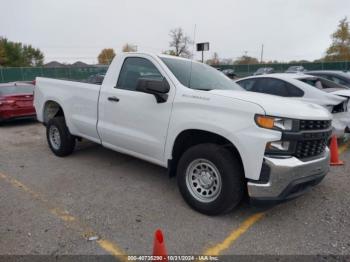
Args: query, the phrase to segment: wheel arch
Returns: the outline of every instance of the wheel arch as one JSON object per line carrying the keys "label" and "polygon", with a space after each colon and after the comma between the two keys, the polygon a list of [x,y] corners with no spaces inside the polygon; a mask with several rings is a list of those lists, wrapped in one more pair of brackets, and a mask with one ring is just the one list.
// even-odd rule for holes
{"label": "wheel arch", "polygon": [[53,117],[61,116],[65,117],[64,111],[62,106],[57,102],[53,100],[47,100],[44,105],[43,110],[43,123],[46,125],[50,119],[55,118]]}
{"label": "wheel arch", "polygon": [[181,156],[186,150],[192,146],[204,143],[212,143],[220,145],[228,149],[233,155],[237,157],[240,163],[243,170],[244,170],[244,167],[241,155],[236,147],[233,143],[223,136],[214,132],[198,129],[187,129],[180,132],[176,137],[173,144],[171,155],[171,159],[168,160],[168,168],[170,177],[176,176],[178,162]]}

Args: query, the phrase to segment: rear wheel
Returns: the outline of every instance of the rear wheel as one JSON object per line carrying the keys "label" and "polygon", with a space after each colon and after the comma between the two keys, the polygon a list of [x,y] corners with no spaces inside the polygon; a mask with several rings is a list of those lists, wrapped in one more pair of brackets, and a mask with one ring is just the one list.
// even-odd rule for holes
{"label": "rear wheel", "polygon": [[46,136],[47,134],[47,140],[50,148],[54,154],[61,157],[66,156],[72,153],[74,149],[75,145],[75,137],[71,135],[66,125],[64,117],[56,117],[51,119],[50,119],[47,125]]}
{"label": "rear wheel", "polygon": [[239,204],[243,196],[244,188],[243,172],[240,161],[227,149],[221,146],[214,144],[201,144],[189,148],[182,156],[179,161],[177,177],[179,189],[186,202],[194,209],[202,213],[209,215],[216,215],[230,211]]}

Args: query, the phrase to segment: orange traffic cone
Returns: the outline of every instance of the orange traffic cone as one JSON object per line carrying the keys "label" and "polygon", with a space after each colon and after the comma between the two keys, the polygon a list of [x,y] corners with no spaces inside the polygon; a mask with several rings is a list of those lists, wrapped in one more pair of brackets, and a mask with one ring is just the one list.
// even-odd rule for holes
{"label": "orange traffic cone", "polygon": [[345,165],[343,161],[339,159],[338,150],[338,146],[337,139],[335,135],[333,135],[331,139],[330,147],[331,155],[331,161],[330,165],[333,166]]}
{"label": "orange traffic cone", "polygon": [[166,249],[163,234],[161,230],[159,229],[157,230],[156,231],[154,237],[153,256],[162,256],[162,260],[157,260],[159,261],[168,262],[167,252]]}

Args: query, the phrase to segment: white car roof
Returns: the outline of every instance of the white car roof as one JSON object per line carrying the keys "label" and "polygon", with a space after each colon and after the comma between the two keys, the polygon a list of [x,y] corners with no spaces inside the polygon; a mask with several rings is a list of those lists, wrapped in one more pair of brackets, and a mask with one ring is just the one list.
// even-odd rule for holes
{"label": "white car roof", "polygon": [[[313,76],[302,73],[273,73],[275,74],[262,75],[252,76],[240,79],[235,82],[239,82],[248,79],[269,78],[273,78],[282,80],[287,82],[301,89],[304,93],[303,99],[311,101],[318,104],[325,105],[333,104],[334,102],[339,101],[340,96],[328,93],[308,84],[301,81],[298,79],[309,78],[318,78]],[[341,98],[340,100],[345,100],[345,98]]]}
{"label": "white car roof", "polygon": [[305,73],[274,73],[265,75],[261,75],[251,76],[239,79],[240,80],[248,79],[253,78],[266,78],[266,77],[279,79],[289,81],[287,80],[294,79],[301,79],[306,77],[315,78],[317,77],[311,75],[307,75],[307,71],[305,75]]}

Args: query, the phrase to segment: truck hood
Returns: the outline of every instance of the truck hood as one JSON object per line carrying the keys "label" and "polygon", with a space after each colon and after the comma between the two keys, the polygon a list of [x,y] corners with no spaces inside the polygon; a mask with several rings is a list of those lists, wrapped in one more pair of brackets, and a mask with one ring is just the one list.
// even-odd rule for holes
{"label": "truck hood", "polygon": [[267,115],[298,119],[322,120],[331,119],[332,117],[330,113],[323,107],[319,105],[311,103],[299,101],[294,99],[265,94],[245,91],[221,90],[212,90],[208,93],[245,101],[253,103],[258,105],[263,108]]}

